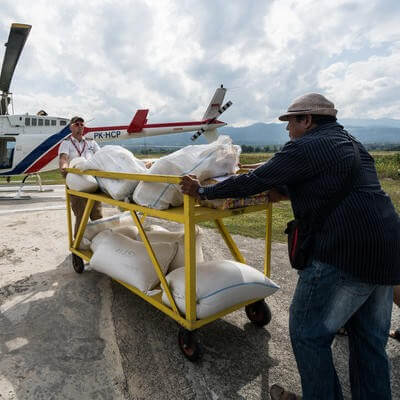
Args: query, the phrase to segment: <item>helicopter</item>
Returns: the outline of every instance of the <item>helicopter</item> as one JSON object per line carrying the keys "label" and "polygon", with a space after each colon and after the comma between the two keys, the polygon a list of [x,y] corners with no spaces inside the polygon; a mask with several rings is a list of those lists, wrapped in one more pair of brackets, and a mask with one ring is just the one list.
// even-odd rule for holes
{"label": "helicopter", "polygon": [[[20,197],[22,187],[29,176],[36,175],[40,188],[43,192],[39,172],[53,170],[58,168],[58,149],[62,141],[69,138],[71,133],[68,118],[49,116],[43,109],[34,115],[28,113],[24,114],[14,114],[13,101],[10,86],[15,69],[32,26],[15,22],[11,26],[0,76],[0,177],[5,177],[9,183],[11,176],[25,175],[18,193]],[[217,119],[233,103],[229,102],[222,106],[226,91],[222,84],[215,92],[201,120],[197,121],[159,123],[151,124],[147,122],[148,109],[141,109],[136,111],[129,125],[120,125],[93,127],[85,127],[84,132],[85,138],[94,140],[99,143],[168,134],[188,132],[195,132],[192,137],[193,141],[203,134],[208,142],[214,141],[218,135],[217,129],[227,124]],[[10,106],[13,111],[9,113]]]}

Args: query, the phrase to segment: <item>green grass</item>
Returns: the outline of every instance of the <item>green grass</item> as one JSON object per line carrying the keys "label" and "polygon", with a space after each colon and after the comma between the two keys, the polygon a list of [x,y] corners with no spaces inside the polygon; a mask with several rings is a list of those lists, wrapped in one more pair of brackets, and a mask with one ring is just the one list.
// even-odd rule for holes
{"label": "green grass", "polygon": [[378,175],[380,179],[385,178],[390,178],[394,179],[399,180],[400,162],[400,152],[387,152],[390,154],[385,154],[382,152],[372,153],[375,160],[375,164]]}
{"label": "green grass", "polygon": [[[58,169],[56,170],[41,172],[40,175],[43,184],[64,184],[65,180],[61,175]],[[35,176],[31,176],[27,179],[26,184],[29,185],[35,185],[37,184],[37,180]],[[15,183],[20,182],[23,178],[23,176],[13,176],[10,181],[11,183]],[[3,178],[0,181],[0,185],[3,184],[7,184],[6,180],[7,179]]]}

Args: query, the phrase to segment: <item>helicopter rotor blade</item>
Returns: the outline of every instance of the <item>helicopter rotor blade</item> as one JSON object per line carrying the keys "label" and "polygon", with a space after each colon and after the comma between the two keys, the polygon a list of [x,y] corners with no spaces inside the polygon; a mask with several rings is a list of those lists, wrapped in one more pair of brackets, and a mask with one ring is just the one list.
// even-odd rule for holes
{"label": "helicopter rotor blade", "polygon": [[19,58],[28,36],[31,29],[31,25],[21,24],[17,23],[13,23],[11,26],[8,42],[6,44],[6,50],[3,62],[0,78],[0,90],[4,93],[8,92],[15,68],[18,62]]}

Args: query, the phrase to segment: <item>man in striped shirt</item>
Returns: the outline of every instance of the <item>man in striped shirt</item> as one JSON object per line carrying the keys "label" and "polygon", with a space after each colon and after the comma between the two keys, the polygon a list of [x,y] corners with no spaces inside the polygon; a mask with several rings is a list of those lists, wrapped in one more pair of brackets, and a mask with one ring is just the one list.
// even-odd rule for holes
{"label": "man in striped shirt", "polygon": [[[379,183],[373,159],[361,144],[356,141],[360,156],[360,170],[350,192],[325,220],[323,226],[314,236],[315,243],[312,255],[299,273],[299,278],[290,309],[289,329],[294,353],[300,374],[304,399],[343,399],[342,391],[332,360],[331,345],[337,331],[344,325],[348,333],[350,354],[350,380],[353,399],[391,399],[389,362],[385,350],[390,326],[393,296],[392,286],[400,283],[400,220],[389,197],[383,191]],[[270,189],[271,201],[283,198],[276,188],[286,186],[295,218],[314,218],[326,207],[333,195],[343,190],[346,181],[351,172],[355,155],[352,143],[353,139],[336,120],[337,111],[332,103],[320,94],[312,93],[299,97],[279,119],[288,122],[287,129],[291,140],[268,161],[249,173],[233,177],[211,186],[203,187],[197,180],[187,176],[183,177],[181,185],[183,193],[199,198],[212,199],[234,197],[247,197]],[[271,389],[271,399],[288,399],[297,397],[275,384]]]}

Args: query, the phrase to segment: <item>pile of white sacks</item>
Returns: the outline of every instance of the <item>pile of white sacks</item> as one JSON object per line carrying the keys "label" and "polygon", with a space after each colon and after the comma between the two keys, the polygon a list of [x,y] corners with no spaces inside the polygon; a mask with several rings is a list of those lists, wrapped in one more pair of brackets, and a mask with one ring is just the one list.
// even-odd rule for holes
{"label": "pile of white sacks", "polygon": [[[80,248],[93,250],[93,255],[90,261],[92,268],[135,287],[145,293],[151,295],[161,290],[159,279],[138,230],[134,225],[128,212],[88,223]],[[189,146],[159,159],[149,169],[129,151],[119,146],[104,146],[89,160],[78,158],[73,160],[69,166],[83,170],[90,169],[113,172],[148,174],[177,175],[195,174],[201,181],[212,177],[235,173],[239,162],[240,147],[234,145],[228,136],[220,136],[217,141],[206,145],[197,145]],[[197,318],[204,318],[244,301],[266,297],[272,294],[278,289],[277,285],[255,269],[247,265],[228,260],[204,261],[201,240],[201,230],[196,229],[196,290]],[[87,175],[68,174],[66,182],[69,188],[80,191],[94,192],[100,189],[113,198],[119,200],[131,199],[139,205],[159,209],[182,205],[183,197],[178,185],[151,182],[97,178]],[[164,228],[156,225],[150,225],[145,231],[180,312],[185,314],[184,232],[171,232]],[[170,305],[165,291],[162,296],[163,304]]]}
{"label": "pile of white sacks", "polygon": [[[182,175],[191,174],[196,175],[200,181],[213,177],[236,173],[238,166],[240,151],[240,146],[233,145],[230,136],[219,136],[215,142],[203,145],[191,145],[156,160],[150,169],[146,168],[144,162],[134,157],[132,153],[120,146],[106,146],[102,148],[89,160],[78,158],[73,160],[69,166],[83,170],[91,169],[103,171],[142,174]],[[172,206],[179,206],[183,204],[183,196],[178,185],[163,183],[126,180],[120,180],[101,178],[95,178],[91,176],[67,174],[67,184],[70,189],[87,192],[95,192],[99,188],[113,198],[117,200],[124,200],[129,198],[139,205],[157,209],[166,209]]]}
{"label": "pile of white sacks", "polygon": [[[148,295],[153,295],[161,291],[160,281],[141,238],[137,227],[133,226],[129,212],[88,223],[83,239],[93,252],[90,264],[93,269],[135,287]],[[196,309],[198,318],[204,318],[244,301],[266,297],[272,294],[279,288],[276,284],[254,268],[244,264],[228,260],[218,260],[205,262],[202,247],[202,231],[196,226]],[[185,314],[185,280],[184,257],[184,231],[172,232],[163,227],[156,225],[145,226],[146,235],[151,244],[160,266],[162,272],[165,276],[180,313]],[[170,307],[166,292],[162,291],[162,302]]]}

